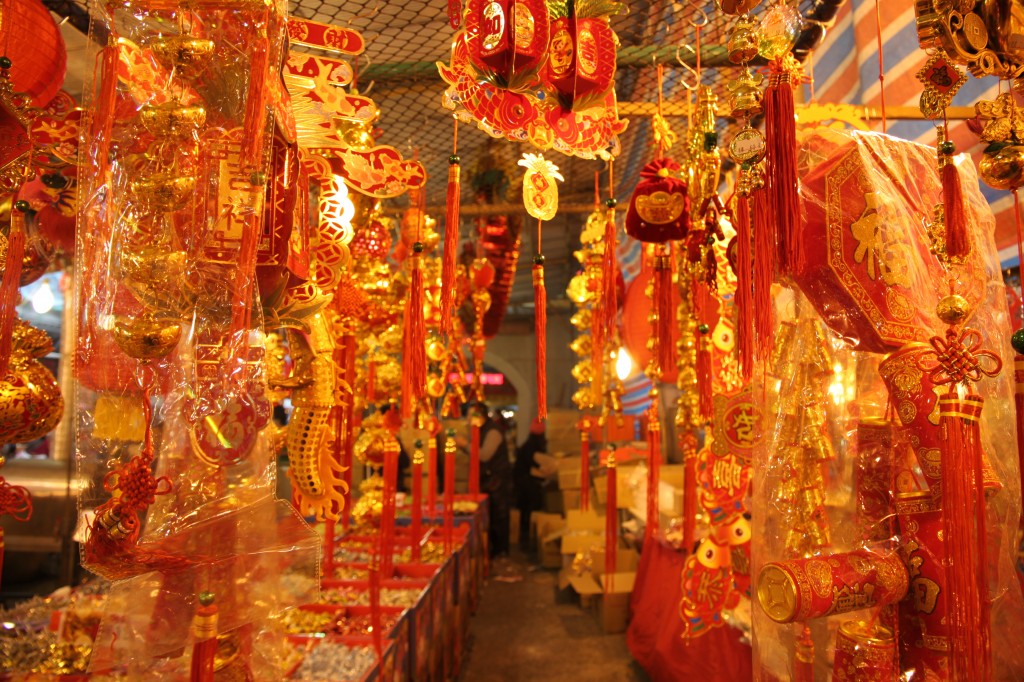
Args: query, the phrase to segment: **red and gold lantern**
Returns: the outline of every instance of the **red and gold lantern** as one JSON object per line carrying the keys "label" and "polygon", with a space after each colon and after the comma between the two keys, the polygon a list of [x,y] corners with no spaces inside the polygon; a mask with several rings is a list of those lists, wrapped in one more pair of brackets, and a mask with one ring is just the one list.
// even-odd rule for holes
{"label": "red and gold lantern", "polygon": [[545,3],[541,0],[469,0],[466,16],[466,28],[469,40],[469,51],[471,63],[485,77],[496,85],[513,89],[522,86],[529,76],[535,73],[543,61],[549,38],[549,20]]}

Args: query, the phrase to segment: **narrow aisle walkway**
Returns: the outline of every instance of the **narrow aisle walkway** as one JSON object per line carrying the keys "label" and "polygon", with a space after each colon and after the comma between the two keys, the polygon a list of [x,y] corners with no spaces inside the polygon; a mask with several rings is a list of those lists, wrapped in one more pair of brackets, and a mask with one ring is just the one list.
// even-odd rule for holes
{"label": "narrow aisle walkway", "polygon": [[624,634],[605,635],[592,614],[577,604],[555,604],[556,572],[536,568],[515,550],[512,558],[501,560],[492,566],[492,575],[484,587],[478,612],[472,619],[469,651],[460,682],[647,682],[648,677],[633,661],[626,646]]}

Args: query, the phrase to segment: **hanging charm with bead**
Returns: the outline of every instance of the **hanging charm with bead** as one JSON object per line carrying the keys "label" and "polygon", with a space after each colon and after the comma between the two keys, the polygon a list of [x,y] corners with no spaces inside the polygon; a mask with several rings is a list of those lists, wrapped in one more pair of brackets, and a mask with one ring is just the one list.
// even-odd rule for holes
{"label": "hanging charm with bead", "polygon": [[536,371],[538,408],[537,417],[542,420],[547,418],[546,372],[547,368],[546,349],[546,292],[544,280],[544,257],[542,252],[541,229],[544,220],[550,220],[556,215],[558,204],[558,191],[556,181],[565,181],[557,167],[539,154],[526,153],[517,164],[527,169],[523,179],[523,198],[527,212],[538,221],[536,242],[537,252],[534,258],[533,277],[536,324]]}

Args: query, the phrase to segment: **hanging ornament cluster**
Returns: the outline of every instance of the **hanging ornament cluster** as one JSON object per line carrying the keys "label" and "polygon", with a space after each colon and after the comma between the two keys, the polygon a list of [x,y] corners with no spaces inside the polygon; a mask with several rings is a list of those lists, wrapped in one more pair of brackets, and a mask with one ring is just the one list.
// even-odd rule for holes
{"label": "hanging ornament cluster", "polygon": [[442,102],[462,121],[473,123],[493,137],[531,143],[542,150],[554,149],[564,154],[586,158],[608,158],[617,154],[618,138],[627,125],[618,118],[613,88],[618,42],[609,19],[625,10],[625,5],[615,0],[582,0],[546,3],[541,0],[470,1],[465,7],[462,28],[454,38],[449,64],[437,63],[441,76],[449,86]]}

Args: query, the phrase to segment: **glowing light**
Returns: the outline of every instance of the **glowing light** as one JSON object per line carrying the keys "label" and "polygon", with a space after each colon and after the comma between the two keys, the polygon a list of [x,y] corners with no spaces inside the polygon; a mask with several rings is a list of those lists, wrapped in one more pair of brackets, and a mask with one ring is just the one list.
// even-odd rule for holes
{"label": "glowing light", "polygon": [[621,380],[624,380],[629,377],[633,370],[633,361],[629,354],[624,347],[618,351],[615,361],[615,368],[617,377]]}
{"label": "glowing light", "polygon": [[44,279],[40,286],[33,295],[31,299],[31,305],[34,311],[39,314],[43,314],[47,313],[53,309],[55,302],[55,297],[48,279]]}
{"label": "glowing light", "polygon": [[352,240],[354,233],[352,222],[356,212],[355,206],[349,195],[349,190],[342,177],[334,174],[329,182],[322,186],[319,203],[319,209],[321,222],[340,235],[339,241],[343,244],[348,244]]}

